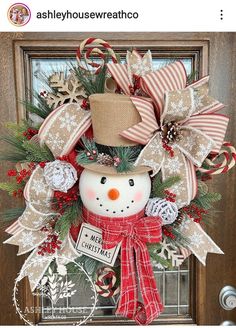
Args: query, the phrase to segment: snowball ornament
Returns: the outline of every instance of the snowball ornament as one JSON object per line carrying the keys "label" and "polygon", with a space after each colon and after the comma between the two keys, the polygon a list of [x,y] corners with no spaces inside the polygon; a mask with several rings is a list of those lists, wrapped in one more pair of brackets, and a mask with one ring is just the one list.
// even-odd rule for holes
{"label": "snowball ornament", "polygon": [[153,216],[160,217],[162,220],[163,225],[170,224],[171,224],[177,219],[178,215],[178,208],[176,204],[176,203],[168,201],[168,200],[156,197],[149,199],[149,200],[145,210],[145,214],[148,216]]}
{"label": "snowball ornament", "polygon": [[46,163],[44,170],[44,177],[46,181],[46,182],[50,188],[56,191],[67,192],[76,182],[78,178],[76,169],[69,163],[64,161],[56,160],[55,161],[48,163]]}

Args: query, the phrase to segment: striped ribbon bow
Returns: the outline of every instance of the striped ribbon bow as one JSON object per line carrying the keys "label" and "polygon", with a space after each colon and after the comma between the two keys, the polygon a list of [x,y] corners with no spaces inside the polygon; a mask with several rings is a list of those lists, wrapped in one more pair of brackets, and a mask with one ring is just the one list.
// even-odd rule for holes
{"label": "striped ribbon bow", "polygon": [[[144,217],[144,211],[139,212],[138,214],[127,217],[122,217],[112,218],[96,215],[92,213],[83,207],[83,217],[86,222],[102,229],[103,249],[109,249],[114,247],[121,241],[121,295],[116,313],[134,320],[139,324],[149,324],[162,312],[163,308],[156,285],[149,254],[146,243],[155,243],[160,242],[162,238],[161,229],[161,219],[157,217]],[[137,269],[143,303],[138,302],[138,287],[137,282],[136,271]]]}
{"label": "striped ribbon bow", "polygon": [[[176,201],[179,208],[189,203],[195,197],[197,190],[196,167],[201,167],[203,162],[210,152],[219,152],[223,142],[229,119],[224,115],[215,113],[224,107],[224,105],[210,96],[209,95],[209,75],[203,78],[190,85],[187,86],[187,78],[185,69],[182,63],[178,61],[164,67],[156,71],[147,73],[140,77],[140,84],[141,88],[150,98],[131,96],[127,88],[128,82],[128,70],[126,66],[121,64],[108,64],[108,68],[113,77],[122,89],[124,93],[131,97],[133,103],[140,114],[141,122],[120,133],[122,136],[129,139],[146,145],[137,159],[135,165],[143,165],[151,167],[153,171],[153,176],[161,170],[163,179],[178,175],[181,179],[171,190],[177,195]],[[174,132],[173,139],[169,142],[167,147],[166,138],[168,134]],[[172,130],[169,133],[169,125]],[[154,112],[156,113],[157,121]]]}

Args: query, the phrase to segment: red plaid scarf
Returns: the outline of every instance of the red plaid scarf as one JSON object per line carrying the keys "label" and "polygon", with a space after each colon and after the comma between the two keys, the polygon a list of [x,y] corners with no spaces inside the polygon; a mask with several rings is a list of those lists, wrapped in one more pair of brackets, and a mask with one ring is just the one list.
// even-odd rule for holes
{"label": "red plaid scarf", "polygon": [[[113,218],[97,215],[92,213],[83,207],[83,217],[86,222],[102,229],[103,244],[103,248],[107,249],[115,247],[121,241],[121,294],[116,314],[133,319],[139,324],[149,324],[162,312],[163,308],[156,285],[149,254],[146,243],[155,243],[160,242],[162,237],[161,232],[161,219],[157,217],[144,217],[144,210],[135,215],[124,217],[117,217]],[[136,267],[140,285],[140,290],[143,300],[143,304],[138,301],[138,286],[136,274]]]}

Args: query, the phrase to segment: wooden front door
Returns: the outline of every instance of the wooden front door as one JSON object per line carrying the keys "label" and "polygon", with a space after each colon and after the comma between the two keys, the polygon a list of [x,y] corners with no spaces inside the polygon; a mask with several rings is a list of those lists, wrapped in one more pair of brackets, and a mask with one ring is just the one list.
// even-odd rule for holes
{"label": "wooden front door", "polygon": [[[157,280],[165,300],[166,312],[155,323],[182,323],[213,324],[217,325],[226,320],[236,321],[236,310],[226,311],[219,304],[219,293],[224,286],[229,285],[236,287],[236,255],[234,250],[236,234],[235,213],[236,192],[235,187],[236,172],[232,170],[226,175],[217,176],[211,181],[212,190],[222,193],[222,199],[218,204],[212,220],[213,224],[206,227],[206,231],[223,250],[225,255],[209,254],[206,268],[192,258],[188,261],[177,271],[165,272],[156,271]],[[230,116],[230,121],[226,139],[236,144],[235,119],[236,95],[236,33],[91,33],[108,41],[120,52],[121,56],[132,46],[144,52],[148,49],[152,49],[155,66],[161,61],[181,58],[189,71],[196,71],[199,77],[210,74],[211,78],[211,94],[226,105],[225,113]],[[16,121],[25,116],[22,105],[17,101],[25,97],[27,90],[37,86],[35,80],[38,71],[45,65],[55,62],[61,63],[73,57],[76,49],[80,41],[91,35],[87,33],[1,33],[0,58],[0,66],[2,74],[0,81],[0,100],[1,122]],[[12,305],[12,291],[15,277],[19,271],[24,259],[16,256],[17,251],[16,247],[0,244],[0,324],[23,324]],[[102,305],[94,319],[94,324],[108,323],[128,324],[128,321],[114,320],[112,304]],[[19,291],[22,304],[28,304],[31,300],[28,291],[27,281]],[[1,191],[1,211],[16,205]],[[55,324],[55,321],[50,321],[47,317],[35,315],[33,319],[36,323]],[[5,163],[1,163],[1,181],[5,181],[7,167]],[[2,242],[7,236],[2,227],[1,236]],[[62,323],[70,322],[70,318],[65,318]],[[1,124],[1,132],[4,130]]]}

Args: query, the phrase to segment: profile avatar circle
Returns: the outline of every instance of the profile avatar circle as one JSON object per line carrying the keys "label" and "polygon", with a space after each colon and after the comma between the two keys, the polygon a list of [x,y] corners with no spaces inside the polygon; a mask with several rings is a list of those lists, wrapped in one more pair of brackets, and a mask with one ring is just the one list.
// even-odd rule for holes
{"label": "profile avatar circle", "polygon": [[11,5],[8,11],[7,16],[8,14],[8,19],[12,25],[19,27],[26,25],[30,20],[31,16],[31,12],[28,6],[22,3],[16,3],[12,5]]}

